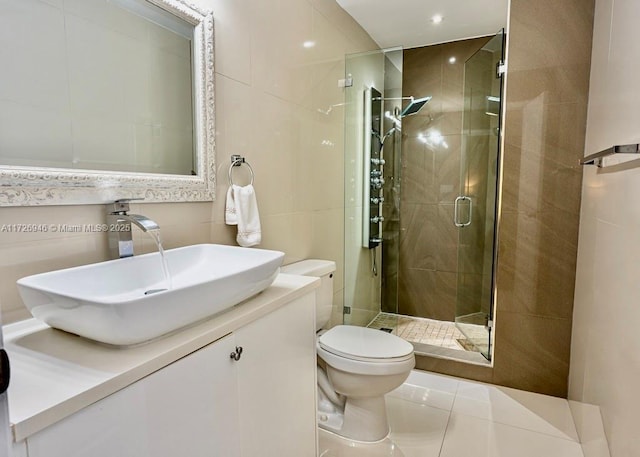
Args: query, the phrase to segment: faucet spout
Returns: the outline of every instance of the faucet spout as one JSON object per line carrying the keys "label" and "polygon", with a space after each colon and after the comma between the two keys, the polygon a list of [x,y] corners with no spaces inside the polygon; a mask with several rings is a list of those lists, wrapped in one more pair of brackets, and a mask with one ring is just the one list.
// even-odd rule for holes
{"label": "faucet spout", "polygon": [[117,217],[118,222],[128,222],[137,226],[144,232],[159,230],[159,225],[154,221],[150,219],[145,216],[134,214],[119,214],[117,215],[113,215]]}
{"label": "faucet spout", "polygon": [[128,214],[129,208],[128,201],[121,200],[107,206],[108,243],[112,258],[119,258],[134,256],[132,234],[131,234],[133,224],[145,232],[157,232],[160,226],[154,221],[144,216],[136,214]]}

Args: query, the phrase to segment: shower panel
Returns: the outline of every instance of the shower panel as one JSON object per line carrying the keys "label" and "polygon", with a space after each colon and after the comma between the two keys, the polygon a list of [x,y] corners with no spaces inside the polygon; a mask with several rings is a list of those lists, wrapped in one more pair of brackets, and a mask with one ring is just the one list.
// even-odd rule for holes
{"label": "shower panel", "polygon": [[384,143],[381,132],[382,124],[382,94],[376,88],[372,87],[366,89],[364,93],[364,109],[363,170],[363,247],[371,249],[377,247],[382,241],[382,224],[384,220],[382,213],[382,205],[384,201],[382,189],[385,181],[383,175],[385,162],[382,156],[382,152]]}

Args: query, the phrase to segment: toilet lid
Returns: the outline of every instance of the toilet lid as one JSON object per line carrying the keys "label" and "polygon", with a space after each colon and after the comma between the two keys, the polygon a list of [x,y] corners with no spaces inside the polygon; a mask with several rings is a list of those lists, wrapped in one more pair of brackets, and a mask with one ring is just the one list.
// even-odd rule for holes
{"label": "toilet lid", "polygon": [[414,349],[411,344],[399,337],[380,330],[362,327],[345,325],[340,325],[330,329],[321,335],[318,341],[320,346],[325,350],[347,358],[362,359],[378,359],[380,360],[405,357],[413,353]]}

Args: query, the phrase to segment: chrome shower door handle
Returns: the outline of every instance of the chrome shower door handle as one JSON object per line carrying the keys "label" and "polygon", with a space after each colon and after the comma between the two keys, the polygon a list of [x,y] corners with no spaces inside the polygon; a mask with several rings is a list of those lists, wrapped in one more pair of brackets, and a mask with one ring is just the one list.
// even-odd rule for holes
{"label": "chrome shower door handle", "polygon": [[454,214],[453,221],[455,226],[458,227],[462,227],[462,224],[458,222],[458,212],[459,202],[465,197],[459,196],[455,199],[454,204]]}
{"label": "chrome shower door handle", "polygon": [[469,202],[469,206],[468,221],[462,226],[466,226],[464,227],[471,225],[472,220],[473,204],[472,199],[469,197],[465,197],[467,198]]}
{"label": "chrome shower door handle", "polygon": [[[467,196],[458,196],[454,202],[454,225],[457,227],[466,227],[470,225],[472,220],[472,210],[473,204],[471,198]],[[458,217],[459,203],[462,201],[469,201],[469,206],[468,219],[466,223],[459,222]]]}

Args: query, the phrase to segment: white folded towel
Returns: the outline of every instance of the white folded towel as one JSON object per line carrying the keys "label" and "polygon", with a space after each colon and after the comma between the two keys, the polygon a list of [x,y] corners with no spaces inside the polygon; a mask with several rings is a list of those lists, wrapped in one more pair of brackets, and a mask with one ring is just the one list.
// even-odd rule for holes
{"label": "white folded towel", "polygon": [[228,188],[226,197],[225,218],[225,223],[228,225],[237,225],[237,221],[236,206],[234,199],[233,189],[233,185]]}
{"label": "white folded towel", "polygon": [[261,228],[255,191],[252,185],[242,186],[232,185],[227,193],[227,202],[225,212],[225,222],[229,225],[238,225],[238,231],[236,241],[240,246],[247,247],[258,245],[261,241]]}

